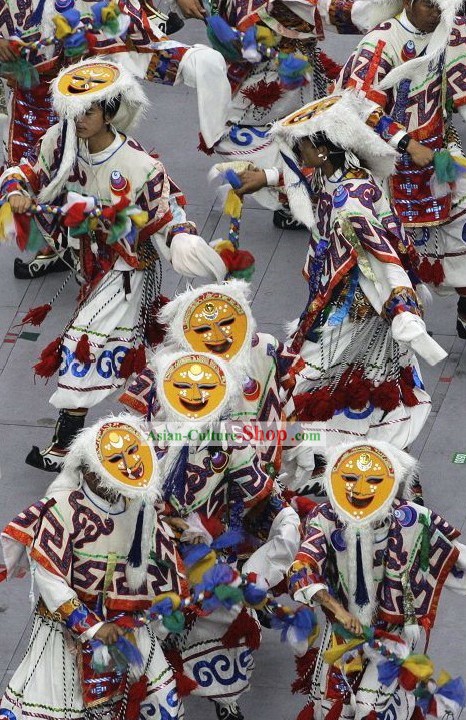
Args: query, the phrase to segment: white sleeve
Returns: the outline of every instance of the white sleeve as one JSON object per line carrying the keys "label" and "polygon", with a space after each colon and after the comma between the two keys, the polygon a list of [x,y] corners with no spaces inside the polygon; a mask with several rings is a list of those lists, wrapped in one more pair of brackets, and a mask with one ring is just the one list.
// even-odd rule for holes
{"label": "white sleeve", "polygon": [[187,51],[181,60],[175,84],[182,82],[189,87],[197,88],[197,95],[200,131],[208,148],[212,147],[224,133],[226,124],[229,118],[231,99],[231,88],[227,76],[227,70],[225,60],[220,53],[204,45],[196,44]]}
{"label": "white sleeve", "polygon": [[315,594],[321,590],[328,590],[327,586],[322,583],[314,583],[304,588],[300,588],[294,593],[293,598],[295,601],[300,602],[306,604],[312,604]]}
{"label": "white sleeve", "polygon": [[[40,595],[45,604],[50,612],[53,613],[63,604],[77,597],[75,591],[68,585],[64,579],[45,569],[42,565],[35,564],[34,578]],[[91,639],[104,623],[102,622],[96,624],[91,628],[85,631],[79,638],[81,642]]]}
{"label": "white sleeve", "polygon": [[278,513],[273,522],[266,543],[256,550],[246,562],[243,567],[242,572],[246,574],[250,572],[256,573],[267,581],[270,587],[277,585],[288,571],[300,546],[299,517],[291,507],[285,507]]}

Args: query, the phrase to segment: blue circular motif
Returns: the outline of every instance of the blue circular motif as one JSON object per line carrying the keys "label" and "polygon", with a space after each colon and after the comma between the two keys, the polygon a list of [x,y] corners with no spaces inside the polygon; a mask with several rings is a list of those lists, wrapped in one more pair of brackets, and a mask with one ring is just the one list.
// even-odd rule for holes
{"label": "blue circular motif", "polygon": [[417,511],[410,506],[406,505],[402,505],[394,511],[394,515],[399,524],[403,527],[410,527],[414,525],[417,520]]}
{"label": "blue circular motif", "polygon": [[463,226],[462,231],[462,238],[463,242],[466,242],[466,222]]}
{"label": "blue circular motif", "polygon": [[416,55],[416,50],[414,42],[412,40],[408,40],[403,47],[402,52],[402,59],[405,61],[414,58]]}
{"label": "blue circular motif", "polygon": [[16,715],[9,709],[0,707],[0,720],[16,720]]}
{"label": "blue circular motif", "polygon": [[366,418],[370,416],[374,409],[374,405],[371,403],[369,403],[368,407],[360,411],[352,409],[348,407],[344,409],[344,415],[349,419],[357,420],[361,420]]}
{"label": "blue circular motif", "polygon": [[331,541],[333,546],[337,551],[341,552],[347,549],[346,543],[343,534],[342,529],[335,529],[331,534]]}
{"label": "blue circular motif", "polygon": [[333,205],[335,208],[339,208],[343,206],[346,202],[349,194],[346,188],[342,184],[336,188],[333,194]]}

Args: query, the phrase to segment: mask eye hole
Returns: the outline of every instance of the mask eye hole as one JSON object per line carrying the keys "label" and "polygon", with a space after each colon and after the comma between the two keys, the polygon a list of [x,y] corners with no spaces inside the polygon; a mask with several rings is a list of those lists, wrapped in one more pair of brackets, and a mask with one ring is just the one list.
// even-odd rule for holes
{"label": "mask eye hole", "polygon": [[107,457],[108,462],[115,464],[116,463],[123,459],[123,455],[120,453],[113,455],[108,458]]}
{"label": "mask eye hole", "polygon": [[380,484],[383,480],[385,478],[381,477],[369,477],[368,476],[367,481],[369,484]]}
{"label": "mask eye hole", "polygon": [[187,389],[191,388],[191,385],[188,383],[179,382],[175,382],[174,385],[174,387],[181,389]]}
{"label": "mask eye hole", "polygon": [[193,329],[195,333],[200,334],[207,332],[211,330],[211,327],[208,325],[202,325],[204,326],[200,326],[193,328]]}
{"label": "mask eye hole", "polygon": [[350,482],[354,483],[358,481],[359,478],[355,475],[351,475],[347,474],[349,475],[344,475],[342,476],[345,481],[346,482]]}
{"label": "mask eye hole", "polygon": [[234,323],[235,319],[234,317],[229,317],[231,318],[226,318],[220,321],[218,324],[221,327],[228,325],[232,325]]}
{"label": "mask eye hole", "polygon": [[131,455],[135,453],[136,453],[138,449],[138,445],[136,443],[129,448],[128,449],[127,453]]}

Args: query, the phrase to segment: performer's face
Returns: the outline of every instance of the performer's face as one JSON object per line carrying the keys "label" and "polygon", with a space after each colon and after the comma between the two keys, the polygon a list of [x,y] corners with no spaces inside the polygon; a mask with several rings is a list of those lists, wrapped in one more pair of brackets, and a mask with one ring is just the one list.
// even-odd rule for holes
{"label": "performer's face", "polygon": [[303,167],[316,168],[321,167],[328,158],[328,149],[324,146],[315,147],[309,138],[302,138],[299,143],[299,152]]}
{"label": "performer's face", "polygon": [[76,120],[76,134],[78,138],[88,140],[97,135],[106,127],[106,122],[102,108],[99,104],[93,104],[90,109]]}
{"label": "performer's face", "polygon": [[183,327],[186,339],[194,351],[212,353],[222,356],[227,361],[236,355],[243,347],[247,337],[248,319],[241,305],[228,296],[211,293],[204,293],[193,302],[185,313]]}
{"label": "performer's face", "polygon": [[431,33],[435,30],[439,23],[441,18],[441,12],[439,6],[431,0],[404,0],[404,7],[409,21],[419,30],[426,33]]}
{"label": "performer's face", "polygon": [[115,422],[106,424],[102,427],[97,440],[97,453],[106,471],[119,482],[129,486],[142,488],[148,485],[154,470],[151,452],[148,444],[136,428],[124,423]]}
{"label": "performer's face", "polygon": [[335,502],[338,507],[358,521],[366,520],[379,511],[390,497],[395,483],[394,470],[388,458],[368,444],[348,451],[342,455],[332,469],[331,476],[331,484]]}
{"label": "performer's face", "polygon": [[223,372],[213,360],[208,360],[194,355],[184,357],[172,364],[165,375],[164,382],[165,395],[172,408],[178,413],[188,418],[196,419],[206,417],[216,410],[223,400],[226,393],[225,378]]}

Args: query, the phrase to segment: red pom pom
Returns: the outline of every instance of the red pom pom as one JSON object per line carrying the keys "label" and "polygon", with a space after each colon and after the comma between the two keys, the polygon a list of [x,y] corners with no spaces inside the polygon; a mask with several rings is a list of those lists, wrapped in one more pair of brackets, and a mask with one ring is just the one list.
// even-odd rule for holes
{"label": "red pom pom", "polygon": [[417,270],[417,274],[421,280],[427,283],[431,283],[433,278],[433,270],[432,266],[427,257],[424,257]]}
{"label": "red pom pom", "polygon": [[52,308],[51,304],[45,304],[35,308],[31,308],[21,321],[20,325],[31,324],[34,326],[39,326],[51,310]]}
{"label": "red pom pom", "polygon": [[136,352],[135,348],[131,348],[126,354],[123,359],[120,366],[118,373],[119,377],[126,379],[132,375],[134,371],[134,367]]}
{"label": "red pom pom", "polygon": [[302,709],[298,715],[296,720],[314,720],[314,705],[311,701],[311,703],[306,704],[304,708]]}
{"label": "red pom pom", "polygon": [[298,676],[292,685],[292,693],[301,693],[306,695],[310,694],[312,687],[312,677],[314,670],[318,649],[316,648],[311,648],[301,657],[295,657],[295,663]]}
{"label": "red pom pom", "polygon": [[396,382],[387,380],[383,382],[378,386],[372,388],[371,395],[371,402],[377,407],[386,412],[392,411],[400,404],[400,390]]}
{"label": "red pom pom", "polygon": [[63,221],[64,225],[71,228],[76,227],[82,223],[86,218],[85,210],[86,208],[86,203],[77,202],[72,205],[67,211]]}
{"label": "red pom pom", "polygon": [[79,340],[76,346],[75,352],[75,356],[78,361],[83,364],[87,364],[91,363],[90,348],[89,339],[87,334],[83,334]]}
{"label": "red pom pom", "polygon": [[401,667],[399,677],[399,682],[401,686],[406,690],[410,692],[414,690],[418,684],[418,680],[415,675],[405,668]]}
{"label": "red pom pom", "polygon": [[147,363],[145,349],[144,345],[141,343],[137,349],[135,353],[134,358],[133,371],[137,374],[141,373],[146,367]]}
{"label": "red pom pom", "polygon": [[437,258],[434,263],[432,267],[432,283],[436,286],[442,284],[445,279],[445,276],[443,266],[440,260]]}
{"label": "red pom pom", "polygon": [[305,519],[310,512],[316,507],[317,503],[313,501],[306,497],[300,496],[294,496],[291,500],[290,504],[294,510],[298,513],[300,519]]}
{"label": "red pom pom", "polygon": [[198,687],[198,683],[183,672],[183,661],[180,652],[174,648],[172,648],[165,651],[166,657],[173,669],[178,693],[180,697],[185,697]]}
{"label": "red pom pom", "polygon": [[347,406],[354,409],[359,410],[365,408],[370,399],[371,393],[371,385],[370,381],[364,378],[361,370],[356,370],[349,381],[346,386],[346,390]]}
{"label": "red pom pom", "polygon": [[336,409],[336,403],[334,398],[328,387],[325,387],[304,393],[298,394],[293,398],[297,418],[303,421],[310,421],[314,420],[325,421],[332,418]]}
{"label": "red pom pom", "polygon": [[241,91],[241,94],[254,105],[259,108],[269,109],[279,100],[283,93],[283,90],[278,80],[268,83],[263,79],[257,83]]}
{"label": "red pom pom", "polygon": [[335,702],[330,710],[327,714],[325,720],[339,720],[343,707],[343,700],[339,700]]}
{"label": "red pom pom", "polygon": [[424,720],[425,718],[424,714],[419,706],[416,705],[413,712],[411,716],[411,720]]}
{"label": "red pom pom", "polygon": [[244,270],[254,265],[255,261],[254,257],[248,250],[238,250],[233,251],[226,249],[219,253],[229,272]]}
{"label": "red pom pom", "polygon": [[61,363],[61,355],[62,337],[60,336],[53,341],[42,351],[39,362],[33,366],[35,374],[45,378],[49,378],[57,372]]}
{"label": "red pom pom", "polygon": [[148,314],[147,320],[145,325],[144,336],[149,346],[153,347],[163,342],[168,328],[157,319],[158,312],[171,300],[164,296],[159,296],[152,304],[152,306],[146,311]]}
{"label": "red pom pom", "polygon": [[324,53],[321,49],[319,52],[319,60],[322,65],[325,72],[326,77],[330,80],[336,80],[340,73],[342,66]]}
{"label": "red pom pom", "polygon": [[244,606],[240,613],[230,625],[228,629],[221,639],[223,646],[229,648],[239,647],[243,638],[247,646],[253,650],[257,650],[260,646],[261,635],[257,622],[248,614]]}
{"label": "red pom pom", "polygon": [[399,383],[403,402],[406,406],[411,407],[416,406],[419,402],[413,390],[415,383],[414,384],[413,373],[411,367],[407,366],[401,369]]}
{"label": "red pom pom", "polygon": [[148,679],[146,675],[142,675],[140,679],[132,684],[129,688],[125,716],[125,720],[137,720],[139,719],[141,704],[147,698],[148,684]]}
{"label": "red pom pom", "polygon": [[88,50],[92,52],[95,47],[97,43],[97,38],[95,34],[90,32],[86,32],[85,35],[86,40],[88,48]]}

